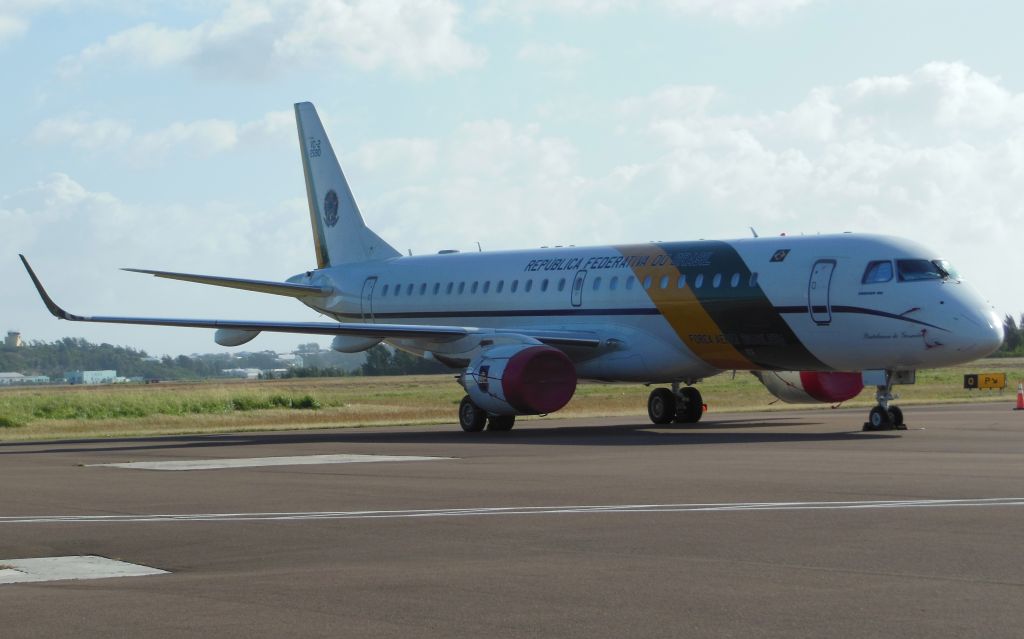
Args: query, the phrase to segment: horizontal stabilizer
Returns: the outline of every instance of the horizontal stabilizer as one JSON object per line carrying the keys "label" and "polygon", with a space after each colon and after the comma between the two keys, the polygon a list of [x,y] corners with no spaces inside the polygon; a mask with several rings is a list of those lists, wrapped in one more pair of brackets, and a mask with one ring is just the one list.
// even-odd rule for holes
{"label": "horizontal stabilizer", "polygon": [[121,270],[152,275],[157,277],[252,291],[291,297],[327,296],[335,293],[334,288],[289,283],[193,274],[129,268],[125,268]]}

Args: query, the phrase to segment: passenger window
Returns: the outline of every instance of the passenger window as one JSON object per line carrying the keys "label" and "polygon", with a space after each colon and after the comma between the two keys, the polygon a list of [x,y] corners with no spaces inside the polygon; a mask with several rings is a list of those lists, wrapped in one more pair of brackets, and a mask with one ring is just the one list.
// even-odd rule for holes
{"label": "passenger window", "polygon": [[476,294],[478,289],[478,281],[473,281],[471,287],[471,294]]}
{"label": "passenger window", "polygon": [[757,287],[758,283],[758,272],[752,272],[748,283],[749,287],[753,288]]}
{"label": "passenger window", "polygon": [[893,274],[893,269],[891,261],[886,260],[884,261],[873,261],[868,264],[862,279],[862,284],[872,284],[888,282],[892,280]]}
{"label": "passenger window", "polygon": [[944,277],[944,272],[934,263],[930,261],[921,259],[915,259],[913,260],[897,260],[898,278],[900,282],[912,281],[942,280]]}
{"label": "passenger window", "polygon": [[618,278],[619,277],[615,276],[611,278],[610,282],[609,289],[613,291],[617,289],[618,282]]}
{"label": "passenger window", "polygon": [[593,280],[592,290],[596,291],[600,289],[602,278],[599,276]]}
{"label": "passenger window", "polygon": [[732,288],[736,288],[739,284],[740,280],[740,275],[739,273],[735,273],[732,277],[730,281],[730,285]]}
{"label": "passenger window", "polygon": [[687,275],[683,274],[678,278],[677,284],[677,288],[681,289],[686,287],[686,276]]}
{"label": "passenger window", "polygon": [[667,288],[669,283],[669,279],[668,275],[665,275],[661,277],[659,285],[661,289],[665,289]]}
{"label": "passenger window", "polygon": [[548,288],[548,283],[549,285],[548,278],[547,280],[546,278],[542,280],[541,285],[541,290],[542,292],[546,292]]}
{"label": "passenger window", "polygon": [[722,280],[722,275],[717,273],[713,276],[712,285],[715,288],[719,288]]}
{"label": "passenger window", "polygon": [[440,289],[440,283],[435,283],[433,287],[433,295],[437,295],[439,293]]}
{"label": "passenger window", "polygon": [[518,280],[513,280],[510,287],[510,291],[513,293],[517,292],[518,288]]}
{"label": "passenger window", "polygon": [[465,282],[460,282],[457,291],[460,296],[464,293],[465,289]]}
{"label": "passenger window", "polygon": [[407,286],[406,295],[412,295],[414,287],[414,283],[409,283]]}
{"label": "passenger window", "polygon": [[532,279],[528,279],[525,283],[525,287],[524,288],[525,292],[530,292],[532,288]]}
{"label": "passenger window", "polygon": [[389,290],[389,285],[385,284],[382,289],[382,297],[387,295]]}
{"label": "passenger window", "polygon": [[646,290],[650,288],[652,284],[652,279],[650,276],[646,276],[643,281],[643,288]]}
{"label": "passenger window", "polygon": [[419,295],[421,295],[421,296],[425,294],[427,288],[427,284],[425,283],[421,283],[419,291]]}
{"label": "passenger window", "polygon": [[625,283],[625,287],[627,290],[631,290],[635,281],[635,277],[633,276],[628,276]]}
{"label": "passenger window", "polygon": [[698,274],[695,278],[693,286],[695,287],[693,288],[701,288],[703,283],[704,278],[703,274]]}
{"label": "passenger window", "polygon": [[450,295],[451,293],[452,295],[453,287],[453,282],[448,282],[446,288],[446,294]]}
{"label": "passenger window", "polygon": [[558,286],[558,290],[559,292],[564,291],[566,280],[563,278],[559,280]]}
{"label": "passenger window", "polygon": [[485,294],[489,293],[490,287],[490,281],[486,281],[483,286],[482,292]]}
{"label": "passenger window", "polygon": [[497,283],[496,288],[496,293],[500,294],[503,290],[504,285],[504,281],[500,279]]}

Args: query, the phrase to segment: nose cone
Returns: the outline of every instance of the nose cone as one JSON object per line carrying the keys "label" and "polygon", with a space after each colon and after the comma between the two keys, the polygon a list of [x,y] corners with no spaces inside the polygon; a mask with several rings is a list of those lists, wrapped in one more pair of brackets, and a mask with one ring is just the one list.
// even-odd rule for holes
{"label": "nose cone", "polygon": [[959,350],[972,359],[980,359],[993,353],[1002,345],[1004,337],[1004,328],[996,313],[989,308],[978,308],[971,310],[965,309],[961,316],[962,320],[959,328],[960,346]]}

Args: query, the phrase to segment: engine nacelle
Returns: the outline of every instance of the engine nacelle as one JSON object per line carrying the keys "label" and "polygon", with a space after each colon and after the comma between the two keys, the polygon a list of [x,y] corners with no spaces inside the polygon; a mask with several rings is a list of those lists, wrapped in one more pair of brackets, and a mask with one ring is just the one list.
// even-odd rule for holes
{"label": "engine nacelle", "polygon": [[550,346],[538,345],[510,344],[486,349],[473,360],[459,379],[475,405],[493,415],[534,415],[554,412],[565,406],[574,394],[577,382],[575,366],[563,352]]}
{"label": "engine nacelle", "polygon": [[255,331],[235,329],[218,329],[215,333],[214,339],[217,344],[230,347],[242,345],[250,341],[259,335],[260,331]]}
{"label": "engine nacelle", "polygon": [[787,403],[840,403],[856,397],[864,387],[860,372],[823,372],[801,371],[754,371],[753,373],[774,396]]}
{"label": "engine nacelle", "polygon": [[336,335],[332,341],[331,345],[331,349],[339,352],[350,353],[358,353],[369,349],[381,342],[381,338],[346,335]]}

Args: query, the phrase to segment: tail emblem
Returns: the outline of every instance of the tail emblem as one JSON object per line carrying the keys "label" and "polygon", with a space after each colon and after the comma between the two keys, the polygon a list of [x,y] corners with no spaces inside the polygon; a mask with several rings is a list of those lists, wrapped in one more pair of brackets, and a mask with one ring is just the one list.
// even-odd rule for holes
{"label": "tail emblem", "polygon": [[329,190],[325,196],[324,205],[324,220],[328,227],[334,227],[337,223],[339,219],[338,212],[338,207],[339,203],[337,193],[333,190]]}

